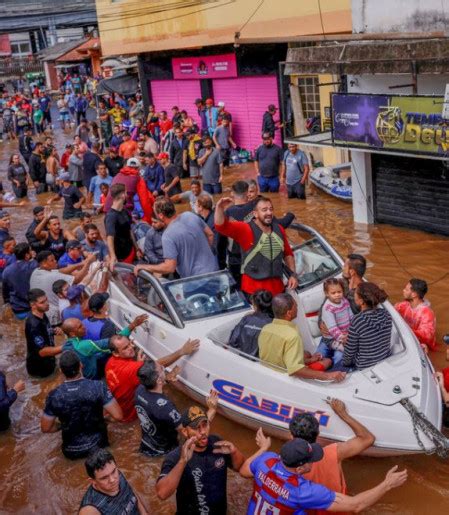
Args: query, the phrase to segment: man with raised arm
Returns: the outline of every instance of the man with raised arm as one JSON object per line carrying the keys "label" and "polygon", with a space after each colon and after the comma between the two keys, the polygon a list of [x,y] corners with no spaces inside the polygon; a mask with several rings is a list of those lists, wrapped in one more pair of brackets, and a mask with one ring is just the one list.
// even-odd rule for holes
{"label": "man with raised arm", "polygon": [[215,211],[215,225],[217,232],[231,238],[240,245],[242,252],[242,275],[241,288],[248,296],[260,289],[269,290],[274,296],[284,291],[283,274],[283,263],[290,270],[291,274],[287,283],[287,288],[293,289],[297,287],[298,283],[293,252],[287,239],[284,228],[278,223],[273,220],[273,206],[270,199],[261,196],[256,202],[254,209],[255,218],[248,223],[231,221],[225,216],[225,211],[233,202],[232,198],[224,197],[218,201]]}

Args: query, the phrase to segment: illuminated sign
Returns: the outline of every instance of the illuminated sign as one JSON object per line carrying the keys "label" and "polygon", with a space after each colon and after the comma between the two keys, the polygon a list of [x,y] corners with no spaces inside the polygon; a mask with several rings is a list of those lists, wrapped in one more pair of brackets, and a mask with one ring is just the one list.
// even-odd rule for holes
{"label": "illuminated sign", "polygon": [[285,404],[276,402],[267,398],[263,398],[259,399],[256,395],[245,391],[244,386],[222,379],[217,379],[213,381],[213,387],[218,393],[221,399],[252,412],[279,421],[287,423],[297,414],[310,413],[317,419],[320,425],[326,427],[329,421],[330,415],[325,412],[320,410],[313,412]]}
{"label": "illuminated sign", "polygon": [[332,97],[332,128],[333,142],[336,146],[369,147],[376,149],[405,151],[410,153],[449,156],[449,120],[443,118],[441,112],[443,97],[344,94],[334,93]]}
{"label": "illuminated sign", "polygon": [[192,57],[172,58],[173,79],[197,79],[220,78],[229,78],[237,76],[237,66],[235,54],[227,54],[198,57]]}

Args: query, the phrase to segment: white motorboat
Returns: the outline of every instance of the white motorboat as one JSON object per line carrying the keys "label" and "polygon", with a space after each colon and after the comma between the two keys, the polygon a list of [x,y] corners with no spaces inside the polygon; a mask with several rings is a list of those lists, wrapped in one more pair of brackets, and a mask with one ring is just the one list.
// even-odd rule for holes
{"label": "white motorboat", "polygon": [[[161,281],[147,272],[140,272],[136,279],[131,265],[118,264],[110,284],[110,314],[116,325],[123,327],[139,314],[149,313],[150,319],[136,330],[135,341],[148,356],[158,359],[176,350],[189,338],[201,338],[201,348],[196,354],[182,359],[178,387],[197,402],[204,402],[212,387],[219,392],[219,412],[233,421],[254,429],[262,427],[267,433],[284,439],[288,437],[288,422],[296,412],[311,412],[319,419],[322,441],[344,441],[352,436],[351,430],[332,411],[326,402],[329,397],[337,397],[345,402],[350,413],[370,429],[376,437],[376,443],[366,454],[387,455],[434,451],[445,440],[440,431],[442,416],[442,403],[439,388],[433,376],[433,368],[410,329],[389,302],[382,307],[390,312],[394,323],[391,342],[391,356],[375,366],[348,374],[344,382],[338,383],[292,378],[283,371],[269,368],[258,360],[228,347],[230,333],[240,318],[251,310],[249,305],[227,271],[172,281]],[[311,228],[301,225],[296,225],[289,229],[289,236],[294,245],[295,260],[300,278],[297,292],[292,292],[298,304],[297,324],[306,349],[313,353],[320,339],[317,318],[323,299],[323,281],[328,277],[341,275],[343,260],[324,238]]]}
{"label": "white motorboat", "polygon": [[329,194],[341,200],[352,201],[351,162],[329,167],[319,167],[313,170],[309,175],[310,181],[317,187]]}

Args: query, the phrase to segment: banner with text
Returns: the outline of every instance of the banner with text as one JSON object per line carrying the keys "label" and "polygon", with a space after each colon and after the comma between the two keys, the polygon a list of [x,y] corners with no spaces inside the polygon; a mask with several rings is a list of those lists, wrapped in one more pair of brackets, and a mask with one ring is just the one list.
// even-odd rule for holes
{"label": "banner with text", "polygon": [[378,95],[351,94],[335,93],[332,97],[332,129],[333,141],[336,146],[367,147],[418,154],[449,155],[449,120],[442,118],[443,97]]}
{"label": "banner with text", "polygon": [[237,76],[237,67],[235,54],[226,54],[211,56],[198,57],[172,58],[172,66],[174,79],[197,79],[220,78],[231,78]]}

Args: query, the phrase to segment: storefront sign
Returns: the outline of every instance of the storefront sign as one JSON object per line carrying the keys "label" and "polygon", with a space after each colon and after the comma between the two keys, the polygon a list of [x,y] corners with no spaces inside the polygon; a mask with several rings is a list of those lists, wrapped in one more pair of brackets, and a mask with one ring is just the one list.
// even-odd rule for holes
{"label": "storefront sign", "polygon": [[335,93],[332,97],[332,127],[333,141],[336,146],[365,147],[418,154],[449,155],[449,120],[443,119],[442,114],[443,97],[414,96],[372,95],[345,94]]}
{"label": "storefront sign", "polygon": [[174,79],[230,78],[237,76],[237,67],[235,54],[225,54],[221,55],[198,57],[172,58],[172,64]]}

